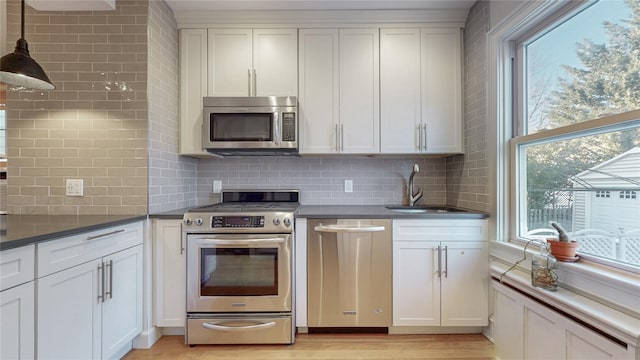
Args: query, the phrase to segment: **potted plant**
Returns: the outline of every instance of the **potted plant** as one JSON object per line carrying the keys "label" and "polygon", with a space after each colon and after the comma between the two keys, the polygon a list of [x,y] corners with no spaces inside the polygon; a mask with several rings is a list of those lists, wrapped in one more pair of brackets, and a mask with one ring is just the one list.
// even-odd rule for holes
{"label": "potted plant", "polygon": [[562,261],[575,261],[579,259],[576,253],[579,243],[575,241],[570,240],[568,235],[564,228],[559,224],[555,222],[551,222],[550,225],[558,231],[558,239],[550,238],[547,239],[551,249],[551,253],[557,260]]}

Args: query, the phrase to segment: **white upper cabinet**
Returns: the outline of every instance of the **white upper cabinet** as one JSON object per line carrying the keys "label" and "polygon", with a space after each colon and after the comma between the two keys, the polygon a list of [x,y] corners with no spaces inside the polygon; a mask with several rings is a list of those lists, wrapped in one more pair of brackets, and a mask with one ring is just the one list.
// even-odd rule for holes
{"label": "white upper cabinet", "polygon": [[426,128],[426,153],[463,153],[462,130],[462,77],[461,50],[462,34],[460,29],[452,29],[447,28],[443,29],[421,29],[422,99],[422,121]]}
{"label": "white upper cabinet", "polygon": [[297,92],[297,29],[208,29],[208,96],[295,96]]}
{"label": "white upper cabinet", "polygon": [[208,60],[207,64],[208,72],[208,94],[212,96],[251,96],[251,82],[253,75],[253,68],[252,29],[208,29]]}
{"label": "white upper cabinet", "polygon": [[300,153],[338,153],[337,130],[339,122],[339,31],[335,29],[300,29],[299,34],[299,106],[298,113],[300,125]]}
{"label": "white upper cabinet", "polygon": [[412,28],[404,29],[381,29],[380,40],[381,44],[380,55],[381,133],[381,152],[386,153],[421,153],[421,83],[420,70],[421,66],[420,57],[420,29]]}
{"label": "white upper cabinet", "polygon": [[179,104],[180,122],[179,155],[203,155],[207,154],[202,148],[202,131],[203,97],[207,96],[207,29],[181,29],[179,35],[180,85]]}
{"label": "white upper cabinet", "polygon": [[340,129],[340,152],[365,154],[370,153],[380,153],[379,140],[379,29],[342,29],[340,33]]}
{"label": "white upper cabinet", "polygon": [[376,154],[380,152],[379,139],[379,30],[370,28],[358,29],[300,29],[300,47],[299,45],[300,83],[299,108],[301,141],[300,152],[306,154],[347,153],[352,154]]}
{"label": "white upper cabinet", "polygon": [[456,28],[402,28],[402,29],[381,29],[381,82],[381,153],[406,153],[451,154],[463,152],[462,133],[462,99],[461,30]]}

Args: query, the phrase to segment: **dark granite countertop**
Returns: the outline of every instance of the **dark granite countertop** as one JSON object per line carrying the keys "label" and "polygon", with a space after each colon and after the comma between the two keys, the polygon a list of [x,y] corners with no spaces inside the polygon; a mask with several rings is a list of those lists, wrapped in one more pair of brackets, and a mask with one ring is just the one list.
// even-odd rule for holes
{"label": "dark granite countertop", "polygon": [[464,210],[463,212],[455,212],[439,213],[435,212],[417,213],[403,213],[390,210],[382,205],[319,205],[301,205],[296,213],[296,217],[301,218],[380,218],[403,219],[482,219],[490,217],[488,213],[466,209],[454,208]]}
{"label": "dark granite countertop", "polygon": [[0,250],[4,250],[9,249],[58,238],[75,235],[84,232],[96,230],[103,228],[125,224],[146,219],[147,215],[80,215],[76,216],[72,215],[0,215]]}
{"label": "dark granite countertop", "polygon": [[[381,218],[404,219],[481,219],[488,218],[489,214],[484,212],[466,209],[462,212],[436,213],[432,212],[426,213],[404,213],[392,211],[381,205],[301,205],[296,212],[295,216],[299,218]],[[165,219],[182,219],[185,212],[190,209],[184,208],[149,215],[150,218]]]}

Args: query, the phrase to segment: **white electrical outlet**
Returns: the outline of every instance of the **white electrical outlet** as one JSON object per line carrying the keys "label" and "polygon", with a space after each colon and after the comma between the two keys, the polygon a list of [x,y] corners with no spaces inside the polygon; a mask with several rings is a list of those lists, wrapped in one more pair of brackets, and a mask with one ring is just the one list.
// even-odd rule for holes
{"label": "white electrical outlet", "polygon": [[213,183],[213,193],[221,193],[222,189],[222,182],[219,180],[214,180]]}
{"label": "white electrical outlet", "polygon": [[66,196],[77,196],[82,197],[83,195],[83,179],[67,179],[66,182]]}
{"label": "white electrical outlet", "polygon": [[353,181],[349,179],[350,180],[345,180],[344,187],[344,191],[348,193],[354,192],[353,191]]}

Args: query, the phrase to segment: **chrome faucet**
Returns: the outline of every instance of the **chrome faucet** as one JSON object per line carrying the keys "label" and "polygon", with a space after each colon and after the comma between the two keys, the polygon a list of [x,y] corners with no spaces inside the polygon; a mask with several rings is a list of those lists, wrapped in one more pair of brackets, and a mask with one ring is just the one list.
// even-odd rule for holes
{"label": "chrome faucet", "polygon": [[418,189],[417,193],[414,194],[414,175],[420,171],[419,165],[414,163],[412,172],[409,179],[408,192],[409,206],[414,206],[417,201],[423,196],[423,192],[422,189]]}

